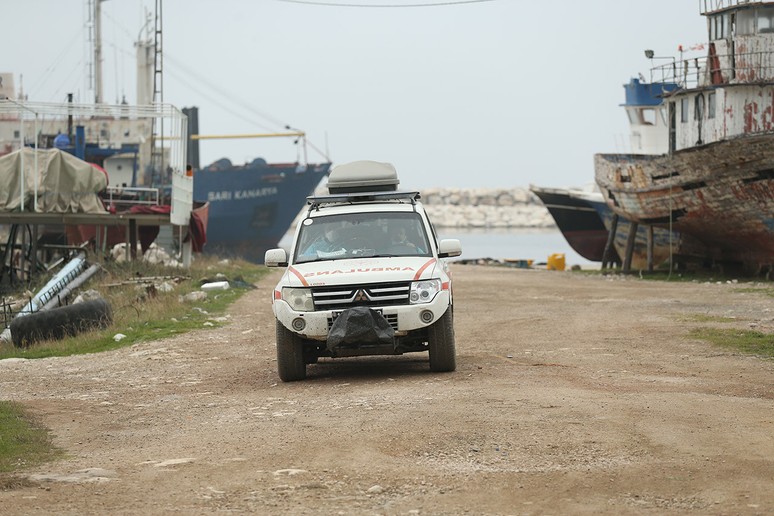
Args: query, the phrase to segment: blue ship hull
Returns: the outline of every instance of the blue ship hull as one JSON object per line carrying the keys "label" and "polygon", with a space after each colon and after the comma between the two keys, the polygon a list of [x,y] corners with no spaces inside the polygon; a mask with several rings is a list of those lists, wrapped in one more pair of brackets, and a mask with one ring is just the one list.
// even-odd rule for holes
{"label": "blue ship hull", "polygon": [[194,201],[209,201],[209,209],[205,253],[242,258],[255,263],[263,263],[265,250],[276,247],[306,203],[306,199],[327,175],[330,168],[330,163],[313,165],[281,164],[267,164],[261,159],[244,166],[233,166],[225,159],[194,172]]}

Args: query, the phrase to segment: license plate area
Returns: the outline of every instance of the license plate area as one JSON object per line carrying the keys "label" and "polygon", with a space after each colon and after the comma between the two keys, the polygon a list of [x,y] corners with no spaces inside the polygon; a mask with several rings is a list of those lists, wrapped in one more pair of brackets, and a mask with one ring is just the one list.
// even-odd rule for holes
{"label": "license plate area", "polygon": [[[396,314],[385,315],[382,309],[378,308],[373,308],[371,309],[383,316],[395,331],[398,331],[398,315]],[[328,329],[329,331],[335,321],[345,310],[334,310],[336,311],[331,311],[330,315],[327,319],[328,325]]]}

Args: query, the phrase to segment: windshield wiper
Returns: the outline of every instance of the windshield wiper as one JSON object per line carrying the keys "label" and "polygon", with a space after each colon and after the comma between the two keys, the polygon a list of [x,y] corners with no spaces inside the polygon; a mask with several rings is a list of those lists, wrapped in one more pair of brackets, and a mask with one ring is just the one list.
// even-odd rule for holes
{"label": "windshield wiper", "polygon": [[311,259],[308,260],[298,261],[297,260],[296,264],[302,264],[319,262],[328,261],[333,261],[342,257],[327,257],[325,258],[319,257]]}

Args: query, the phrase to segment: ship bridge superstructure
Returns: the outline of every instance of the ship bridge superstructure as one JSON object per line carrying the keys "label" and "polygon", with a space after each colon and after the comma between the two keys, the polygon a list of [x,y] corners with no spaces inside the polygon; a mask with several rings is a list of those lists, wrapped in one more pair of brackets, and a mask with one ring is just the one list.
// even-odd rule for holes
{"label": "ship bridge superstructure", "polygon": [[637,154],[663,154],[668,151],[667,138],[669,131],[667,111],[666,106],[663,102],[663,97],[679,87],[673,83],[646,83],[638,78],[634,78],[624,86],[626,94],[626,102],[622,105],[625,109],[630,124],[630,140],[631,152]]}
{"label": "ship bridge superstructure", "polygon": [[716,0],[700,0],[700,11],[707,21],[707,42],[693,47],[704,52],[702,57],[688,57],[681,47],[681,57],[651,70],[650,83],[678,86],[665,96],[669,127],[668,150],[672,152],[743,136],[774,132],[774,1]]}

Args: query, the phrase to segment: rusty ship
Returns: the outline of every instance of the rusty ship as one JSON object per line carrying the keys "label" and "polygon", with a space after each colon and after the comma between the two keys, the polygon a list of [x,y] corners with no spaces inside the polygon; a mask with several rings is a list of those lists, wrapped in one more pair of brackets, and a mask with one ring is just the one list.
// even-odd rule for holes
{"label": "rusty ship", "polygon": [[[596,154],[595,159],[595,178],[609,207],[616,213],[632,222],[671,229],[694,238],[702,247],[703,259],[710,264],[757,273],[771,273],[774,262],[774,2],[735,0],[703,0],[698,12],[707,19],[709,42],[702,46],[706,53],[697,58],[675,59],[669,64],[652,68],[650,82],[635,78],[625,86],[627,101],[624,105],[630,122],[632,154]],[[653,58],[652,51],[646,51],[646,57]]]}

